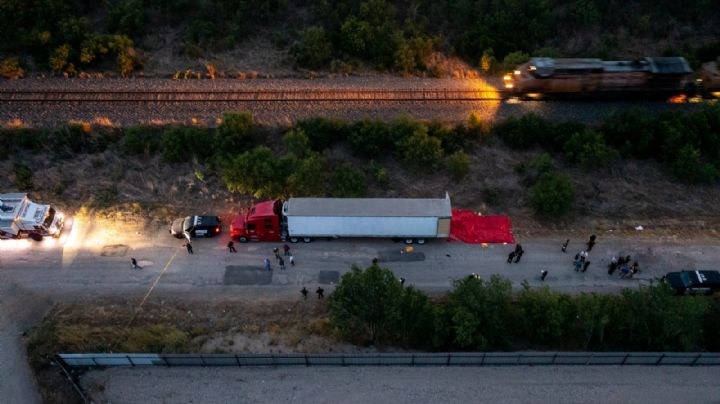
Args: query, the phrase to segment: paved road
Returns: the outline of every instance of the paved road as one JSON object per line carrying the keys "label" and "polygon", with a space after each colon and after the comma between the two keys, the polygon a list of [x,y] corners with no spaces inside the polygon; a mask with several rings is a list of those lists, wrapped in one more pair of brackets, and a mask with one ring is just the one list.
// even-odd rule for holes
{"label": "paved road", "polygon": [[716,403],[720,402],[719,368],[661,367],[568,367],[502,367],[414,368],[400,367],[300,368],[171,368],[136,369],[121,368],[89,372],[81,382],[92,398],[100,402],[125,403],[145,402],[166,403],[275,403],[286,402],[309,403],[393,403],[397,404],[498,402],[505,403]]}
{"label": "paved road", "polygon": [[[538,286],[540,269],[548,269],[550,273],[545,283],[556,289],[569,292],[588,291],[615,291],[644,284],[670,270],[690,268],[714,269],[720,255],[720,244],[711,239],[694,241],[650,238],[641,235],[617,237],[600,233],[597,245],[590,254],[591,265],[587,273],[575,273],[571,267],[572,254],[582,247],[580,240],[570,242],[569,254],[560,253],[561,238],[520,239],[526,253],[519,264],[506,264],[505,259],[514,246],[504,245],[477,246],[438,241],[415,247],[412,254],[400,254],[406,245],[385,240],[340,240],[293,244],[292,250],[298,265],[283,272],[277,268],[270,274],[262,270],[262,258],[271,257],[274,244],[263,243],[237,244],[237,254],[226,251],[224,237],[194,241],[195,254],[189,255],[182,246],[182,241],[170,237],[165,226],[152,228],[106,226],[78,220],[68,238],[62,244],[53,239],[38,243],[26,240],[0,241],[0,303],[3,315],[0,321],[0,363],[15,363],[14,367],[4,366],[0,379],[0,396],[8,403],[33,402],[34,393],[20,340],[20,333],[39,320],[52,302],[87,296],[143,295],[152,290],[151,296],[180,293],[195,298],[212,300],[225,295],[267,298],[299,296],[298,290],[304,285],[311,289],[321,281],[328,282],[347,271],[353,263],[363,266],[369,265],[373,257],[380,257],[382,266],[389,268],[412,285],[431,293],[450,290],[453,280],[475,273],[485,277],[498,273],[510,279],[516,289],[524,279]],[[643,272],[631,281],[607,276],[605,266],[612,255],[620,252],[639,259]],[[130,257],[137,258],[143,270],[130,269]],[[324,286],[329,293],[333,286]]]}

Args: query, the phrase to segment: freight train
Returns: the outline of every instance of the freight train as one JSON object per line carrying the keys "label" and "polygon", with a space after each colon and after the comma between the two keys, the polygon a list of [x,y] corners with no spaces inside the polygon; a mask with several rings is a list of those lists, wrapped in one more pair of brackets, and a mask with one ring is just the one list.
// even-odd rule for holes
{"label": "freight train", "polygon": [[720,90],[720,76],[717,69],[720,59],[703,65],[697,80],[693,81],[693,71],[684,57],[648,57],[632,61],[608,61],[592,58],[560,58],[534,57],[527,62],[516,67],[514,71],[504,77],[505,89],[508,94],[528,98],[537,98],[559,96],[660,96],[667,97],[678,96],[717,95]]}

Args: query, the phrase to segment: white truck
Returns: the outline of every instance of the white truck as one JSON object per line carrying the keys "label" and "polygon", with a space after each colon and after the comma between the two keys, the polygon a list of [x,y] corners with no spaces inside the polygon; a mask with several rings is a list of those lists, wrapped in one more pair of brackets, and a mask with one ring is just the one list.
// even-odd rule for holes
{"label": "white truck", "polygon": [[38,204],[30,200],[27,193],[5,193],[0,195],[0,239],[12,239],[28,237],[38,241],[45,237],[60,237],[64,226],[65,220],[64,214],[51,205]]}

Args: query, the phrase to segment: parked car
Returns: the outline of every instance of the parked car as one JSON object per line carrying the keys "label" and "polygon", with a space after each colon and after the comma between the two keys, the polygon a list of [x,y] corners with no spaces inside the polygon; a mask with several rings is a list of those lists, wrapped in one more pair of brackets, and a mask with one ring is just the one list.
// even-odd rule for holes
{"label": "parked car", "polygon": [[211,237],[221,233],[221,222],[219,216],[187,216],[189,217],[175,219],[172,224],[169,231],[175,238],[192,237]]}
{"label": "parked car", "polygon": [[704,294],[708,295],[720,290],[720,272],[716,271],[703,271],[696,270],[692,271],[670,272],[665,275],[665,279],[674,290],[679,294]]}

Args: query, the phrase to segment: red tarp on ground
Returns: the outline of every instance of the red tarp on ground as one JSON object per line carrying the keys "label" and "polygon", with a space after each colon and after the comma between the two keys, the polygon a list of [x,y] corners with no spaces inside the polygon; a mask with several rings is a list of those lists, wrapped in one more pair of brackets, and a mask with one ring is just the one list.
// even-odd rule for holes
{"label": "red tarp on ground", "polygon": [[462,241],[466,243],[476,244],[487,243],[516,243],[512,234],[510,219],[506,216],[481,216],[472,211],[452,209],[452,215],[449,241]]}

